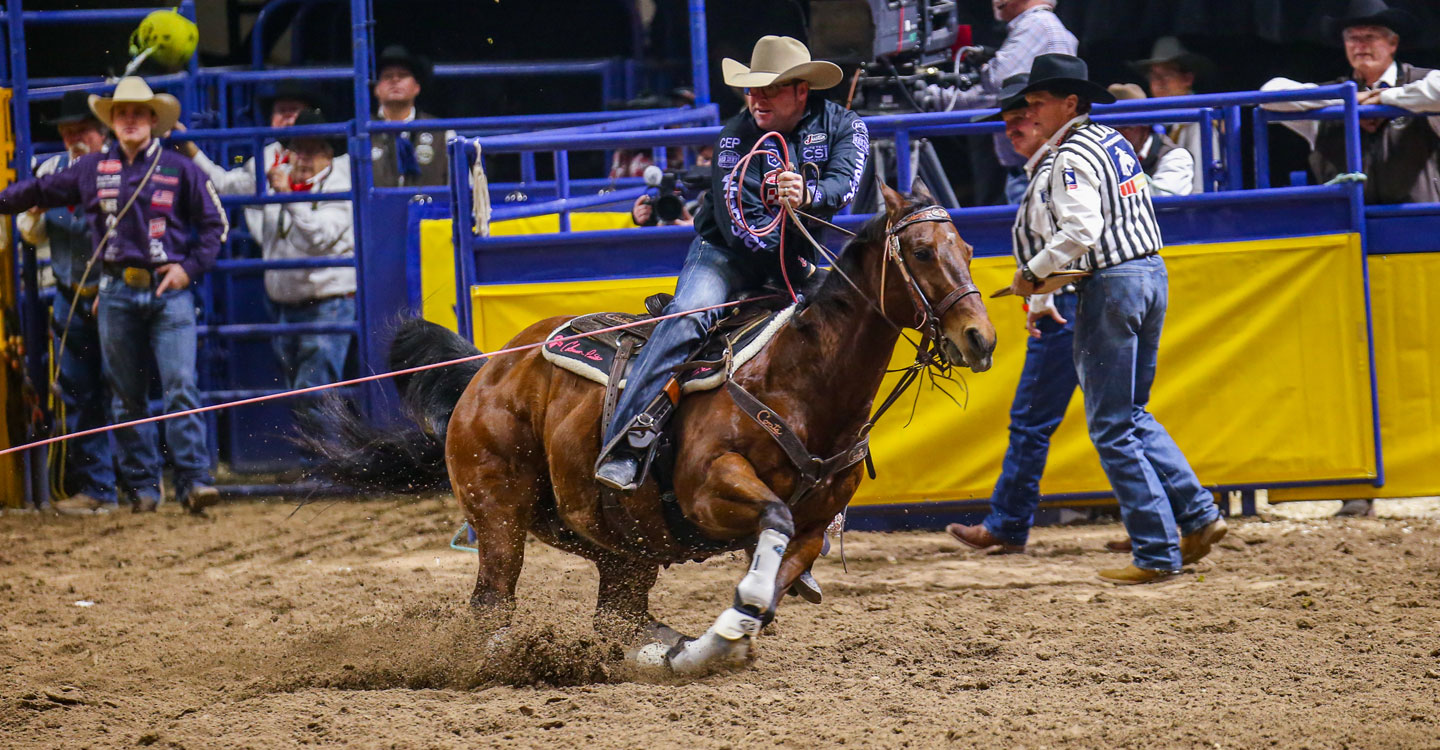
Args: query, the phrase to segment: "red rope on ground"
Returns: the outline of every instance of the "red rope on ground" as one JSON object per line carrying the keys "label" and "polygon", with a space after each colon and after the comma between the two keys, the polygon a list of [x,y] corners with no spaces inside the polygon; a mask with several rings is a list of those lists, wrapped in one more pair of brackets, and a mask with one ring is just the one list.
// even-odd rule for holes
{"label": "red rope on ground", "polygon": [[436,363],[321,385],[249,398],[231,402],[209,405],[188,410],[144,418],[54,437],[0,450],[0,456],[68,440],[180,417],[307,394],[340,387],[364,383],[497,356],[525,351],[558,342],[567,342],[596,335],[650,324],[655,321],[685,316],[695,313],[731,307],[763,298],[751,298],[746,300],[729,302],[664,315],[600,329],[587,333],[558,338]]}

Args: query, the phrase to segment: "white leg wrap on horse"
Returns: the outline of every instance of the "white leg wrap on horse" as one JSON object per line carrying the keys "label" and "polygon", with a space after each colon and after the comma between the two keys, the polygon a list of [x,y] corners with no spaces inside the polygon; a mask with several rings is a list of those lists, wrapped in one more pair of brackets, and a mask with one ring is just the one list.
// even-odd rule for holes
{"label": "white leg wrap on horse", "polygon": [[783,556],[789,542],[788,537],[772,529],[766,529],[760,533],[751,568],[736,588],[737,600],[742,604],[754,607],[761,612],[768,610],[774,602],[776,579]]}
{"label": "white leg wrap on horse", "polygon": [[761,623],[758,618],[730,607],[721,614],[707,632],[699,638],[684,644],[669,656],[669,665],[674,672],[683,674],[706,671],[717,666],[725,666],[724,662],[730,662],[730,666],[743,666],[749,647],[749,639],[760,631]]}

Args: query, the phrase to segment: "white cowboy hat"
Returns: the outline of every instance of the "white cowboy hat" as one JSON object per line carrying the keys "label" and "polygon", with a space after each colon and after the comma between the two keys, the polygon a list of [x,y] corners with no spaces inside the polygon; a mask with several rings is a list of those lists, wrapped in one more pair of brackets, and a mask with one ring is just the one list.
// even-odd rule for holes
{"label": "white cowboy hat", "polygon": [[833,63],[825,61],[812,61],[810,53],[804,44],[794,38],[772,35],[768,35],[761,38],[755,45],[749,67],[729,57],[722,60],[723,79],[727,85],[741,88],[766,86],[773,83],[800,80],[807,81],[813,89],[825,89],[837,85],[844,78],[841,69]]}
{"label": "white cowboy hat", "polygon": [[112,111],[115,104],[122,103],[135,103],[148,105],[158,118],[153,128],[153,134],[158,137],[170,132],[174,127],[179,118],[181,106],[177,98],[165,93],[155,94],[142,77],[129,76],[122,79],[116,87],[111,97],[103,97],[96,95],[90,95],[88,100],[89,106],[99,120],[113,129],[112,120]]}

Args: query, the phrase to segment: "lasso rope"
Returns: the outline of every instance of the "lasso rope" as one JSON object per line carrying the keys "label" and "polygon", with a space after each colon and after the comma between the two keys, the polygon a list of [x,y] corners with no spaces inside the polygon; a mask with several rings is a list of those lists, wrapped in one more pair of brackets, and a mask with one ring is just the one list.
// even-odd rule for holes
{"label": "lasso rope", "polygon": [[552,339],[465,357],[342,381],[222,403],[209,405],[183,411],[149,417],[53,437],[0,450],[0,456],[76,438],[192,415],[308,394],[330,389],[360,384],[503,355],[517,353],[557,343],[564,343],[597,335],[651,324],[657,321],[740,305],[755,299],[728,302],[677,312],[600,329],[586,333]]}
{"label": "lasso rope", "polygon": [[[793,171],[787,142],[779,132],[771,131],[764,134],[744,157],[731,169],[730,180],[736,186],[731,204],[731,213],[746,233],[757,239],[765,237],[778,230],[780,234],[778,248],[779,259],[783,279],[792,302],[799,301],[789,278],[785,254],[785,231],[789,213],[781,200],[781,208],[769,222],[760,227],[753,227],[745,220],[742,202],[744,190],[744,181],[751,159],[758,154],[763,153],[776,157],[785,171]],[[773,137],[779,144],[779,153],[761,147]],[[763,197],[764,181],[762,176],[761,191]],[[779,189],[777,176],[777,201]]]}

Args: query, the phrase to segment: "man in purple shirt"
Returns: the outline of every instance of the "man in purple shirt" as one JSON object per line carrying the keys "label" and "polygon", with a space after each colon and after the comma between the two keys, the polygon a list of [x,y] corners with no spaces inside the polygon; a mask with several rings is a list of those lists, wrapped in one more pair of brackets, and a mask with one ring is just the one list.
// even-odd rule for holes
{"label": "man in purple shirt", "polygon": [[[161,145],[158,138],[171,131],[179,117],[179,101],[170,95],[154,94],[142,78],[128,77],[119,82],[113,97],[90,96],[89,106],[115,137],[104,151],[83,156],[62,172],[16,183],[0,193],[0,213],[17,213],[32,207],[81,205],[100,247],[88,277],[99,276],[98,315],[104,373],[114,392],[113,419],[122,422],[148,417],[148,362],[152,353],[159,372],[166,414],[200,406],[195,374],[196,324],[192,283],[213,266],[229,227],[215,188],[191,160]],[[173,463],[175,496],[187,509],[196,514],[219,499],[213,487],[202,419],[194,415],[166,421],[166,444]],[[155,511],[161,499],[161,459],[157,428],[153,423],[116,431],[121,484],[137,512]]]}

